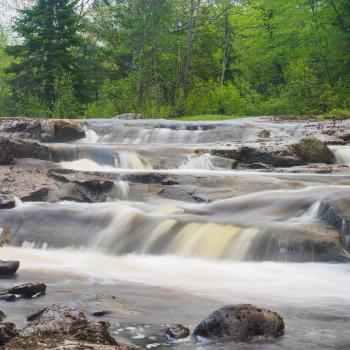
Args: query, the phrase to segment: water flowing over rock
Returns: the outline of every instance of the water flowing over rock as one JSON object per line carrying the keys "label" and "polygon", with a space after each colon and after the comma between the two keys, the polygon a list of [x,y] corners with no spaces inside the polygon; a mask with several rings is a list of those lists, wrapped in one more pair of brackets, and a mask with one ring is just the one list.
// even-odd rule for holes
{"label": "water flowing over rock", "polygon": [[275,312],[250,305],[237,305],[233,306],[226,306],[212,313],[197,326],[193,334],[198,337],[202,337],[212,339],[220,339],[224,340],[233,339],[239,341],[251,339],[251,338],[260,336],[271,337],[281,337],[284,333],[284,323],[282,317]]}

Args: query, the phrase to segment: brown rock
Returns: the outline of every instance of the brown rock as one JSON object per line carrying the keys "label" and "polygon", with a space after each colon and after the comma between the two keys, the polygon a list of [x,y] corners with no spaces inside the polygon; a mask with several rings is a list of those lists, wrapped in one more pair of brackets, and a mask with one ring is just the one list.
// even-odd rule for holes
{"label": "brown rock", "polygon": [[284,323],[282,317],[276,313],[272,311],[255,307],[251,305],[232,305],[230,306],[226,306],[212,313],[199,324],[194,331],[194,335],[207,338],[216,339],[233,339],[241,341],[250,339],[257,336],[276,337],[281,337],[284,333]]}

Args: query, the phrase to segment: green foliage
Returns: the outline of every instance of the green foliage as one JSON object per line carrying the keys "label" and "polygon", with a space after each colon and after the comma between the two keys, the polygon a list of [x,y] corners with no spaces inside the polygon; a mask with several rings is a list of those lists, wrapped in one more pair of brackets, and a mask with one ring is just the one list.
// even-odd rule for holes
{"label": "green foliage", "polygon": [[3,49],[8,43],[7,34],[0,30],[0,116],[11,115],[101,118],[134,111],[148,117],[177,117],[193,115],[225,115],[229,116],[268,115],[325,115],[329,118],[345,118],[345,111],[350,109],[350,52],[349,48],[350,8],[348,1],[314,0],[310,1],[258,0],[235,2],[228,0],[199,1],[189,0],[95,0],[87,16],[80,16],[74,0],[36,0],[33,6],[22,11],[13,26],[18,41]]}
{"label": "green foliage", "polygon": [[335,109],[334,109],[329,112],[330,113],[325,114],[325,118],[328,119],[339,120],[350,119],[350,112],[349,110]]}

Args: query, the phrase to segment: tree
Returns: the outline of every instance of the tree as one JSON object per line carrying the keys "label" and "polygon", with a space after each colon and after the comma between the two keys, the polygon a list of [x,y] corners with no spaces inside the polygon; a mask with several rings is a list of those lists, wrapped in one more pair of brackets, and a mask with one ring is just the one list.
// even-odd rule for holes
{"label": "tree", "polygon": [[15,60],[7,72],[15,75],[12,81],[14,90],[32,94],[34,90],[36,96],[41,100],[50,111],[53,107],[57,94],[55,81],[63,75],[76,76],[78,68],[76,57],[74,53],[74,49],[78,48],[81,42],[78,32],[78,16],[75,11],[76,1],[68,0],[38,0],[35,5],[20,11],[20,16],[15,23],[14,30],[20,38],[20,43],[7,47],[7,53],[13,56]]}

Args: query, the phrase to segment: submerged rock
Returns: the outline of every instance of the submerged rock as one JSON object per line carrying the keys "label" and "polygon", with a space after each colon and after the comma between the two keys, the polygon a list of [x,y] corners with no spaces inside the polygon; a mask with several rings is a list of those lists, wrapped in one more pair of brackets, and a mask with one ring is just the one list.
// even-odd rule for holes
{"label": "submerged rock", "polygon": [[20,262],[18,261],[0,261],[0,276],[10,276],[16,273],[20,265]]}
{"label": "submerged rock", "polygon": [[186,327],[180,324],[176,324],[169,326],[165,331],[165,335],[169,338],[175,340],[181,339],[189,337],[190,333],[189,329]]}
{"label": "submerged rock", "polygon": [[25,349],[31,349],[42,350],[46,349],[67,350],[89,349],[96,350],[132,350],[133,348],[123,346],[118,344],[108,331],[109,325],[105,322],[95,322],[87,319],[83,313],[67,305],[61,304],[56,304],[34,314],[28,318],[30,324],[18,332],[18,336],[6,345],[6,350]]}
{"label": "submerged rock", "polygon": [[244,340],[259,336],[272,337],[281,337],[284,333],[284,323],[282,317],[275,312],[265,309],[259,308],[248,304],[246,305],[236,305],[226,306],[212,313],[199,324],[194,331],[194,335],[198,337],[203,337],[213,339],[233,339],[241,341]]}

